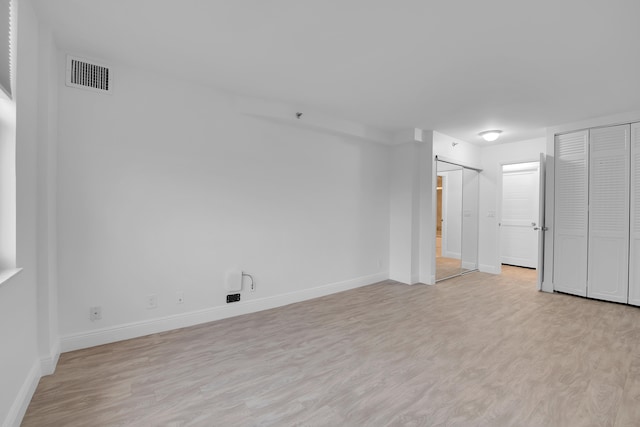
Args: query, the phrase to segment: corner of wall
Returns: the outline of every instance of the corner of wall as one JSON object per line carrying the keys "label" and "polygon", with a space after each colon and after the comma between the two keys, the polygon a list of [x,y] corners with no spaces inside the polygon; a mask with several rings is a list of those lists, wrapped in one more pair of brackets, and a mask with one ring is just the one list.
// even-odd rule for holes
{"label": "corner of wall", "polygon": [[38,44],[38,105],[37,164],[37,196],[38,200],[37,225],[37,272],[38,324],[38,342],[43,368],[43,375],[53,374],[60,352],[58,330],[57,289],[57,236],[56,229],[57,153],[58,67],[57,57],[58,53],[51,30],[40,24]]}
{"label": "corner of wall", "polygon": [[27,410],[31,400],[35,392],[40,379],[42,375],[40,361],[35,361],[28,373],[20,389],[17,394],[11,407],[3,423],[3,427],[8,427],[19,426]]}
{"label": "corner of wall", "polygon": [[481,272],[499,275],[500,273],[501,275],[501,267],[499,266],[484,264],[479,264],[479,271]]}
{"label": "corner of wall", "polygon": [[50,355],[40,358],[41,372],[41,376],[52,375],[55,371],[61,352],[60,345],[59,341],[51,350]]}

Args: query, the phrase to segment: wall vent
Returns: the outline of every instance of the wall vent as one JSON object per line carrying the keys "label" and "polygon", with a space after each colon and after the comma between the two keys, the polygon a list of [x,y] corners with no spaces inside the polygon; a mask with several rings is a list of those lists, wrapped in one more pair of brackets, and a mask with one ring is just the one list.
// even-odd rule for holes
{"label": "wall vent", "polygon": [[67,86],[103,93],[112,93],[112,72],[110,68],[103,64],[99,64],[93,61],[68,55],[67,58],[66,81]]}

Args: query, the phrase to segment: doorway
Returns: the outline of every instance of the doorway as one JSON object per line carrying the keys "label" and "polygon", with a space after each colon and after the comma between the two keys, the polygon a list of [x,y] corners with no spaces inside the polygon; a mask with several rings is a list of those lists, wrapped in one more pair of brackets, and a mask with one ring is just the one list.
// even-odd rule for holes
{"label": "doorway", "polygon": [[436,157],[436,225],[435,233],[436,237],[435,276],[436,282],[442,280],[478,270],[478,253],[479,171],[457,164],[441,160]]}
{"label": "doorway", "polygon": [[501,217],[499,222],[500,238],[500,263],[504,264],[534,269],[538,267],[539,256],[538,237],[540,202],[540,161],[528,162],[502,165],[501,175],[502,183]]}

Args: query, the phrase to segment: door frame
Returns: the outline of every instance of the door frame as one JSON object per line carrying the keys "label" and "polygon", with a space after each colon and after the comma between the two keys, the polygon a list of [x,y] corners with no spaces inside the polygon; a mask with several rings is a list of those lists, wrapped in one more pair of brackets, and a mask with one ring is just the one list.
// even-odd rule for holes
{"label": "door frame", "polygon": [[[431,264],[433,275],[431,276],[433,285],[443,280],[464,275],[470,272],[479,271],[479,256],[476,269],[456,275],[440,279],[436,279],[436,256],[435,221],[437,216],[436,211],[437,210],[436,191],[432,191],[431,198],[431,212],[432,216],[431,227],[430,227],[434,234],[431,244],[432,249],[431,260]],[[460,166],[462,170],[467,169],[477,171],[479,179],[478,186],[478,191],[481,189],[480,184],[482,168],[478,166],[439,155],[435,155],[433,159],[432,180],[432,190],[437,188],[437,166],[439,161],[453,165]],[[479,216],[478,219],[478,238],[477,243],[479,249],[479,237],[480,231]],[[478,201],[478,210],[477,214],[479,215],[480,205]],[[443,185],[443,206],[444,202],[444,183]],[[461,243],[461,257],[462,255],[462,241]]]}
{"label": "door frame", "polygon": [[[447,179],[447,175],[439,175],[436,170],[436,188],[437,186],[437,177],[442,177],[442,191],[441,216],[442,220],[441,225],[441,256],[443,256],[445,249],[447,245],[447,229],[448,221],[445,220],[447,212],[447,204],[448,200],[446,192],[447,187],[446,183]],[[437,217],[437,211],[436,213],[436,219]]]}
{"label": "door frame", "polygon": [[[502,274],[501,249],[501,229],[499,224],[501,224],[503,204],[503,166],[525,163],[538,163],[538,172],[541,173],[540,166],[540,157],[533,158],[529,157],[521,159],[500,162],[498,166],[497,177],[497,207],[496,211],[498,222],[497,220],[496,239],[496,258],[498,261],[498,274]],[[540,219],[539,217],[537,223],[539,226]],[[539,252],[539,247],[535,249]],[[541,191],[540,187],[537,191]]]}

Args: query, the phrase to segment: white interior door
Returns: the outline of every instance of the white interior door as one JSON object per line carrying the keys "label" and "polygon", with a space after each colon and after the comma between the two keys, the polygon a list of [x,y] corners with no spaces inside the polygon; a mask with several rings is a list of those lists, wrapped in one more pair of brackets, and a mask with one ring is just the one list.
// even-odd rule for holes
{"label": "white interior door", "polygon": [[622,125],[590,130],[589,155],[589,233],[587,297],[623,303],[628,302],[629,240],[629,181],[630,153],[629,149],[630,125]]}
{"label": "white interior door", "polygon": [[500,223],[500,233],[501,263],[531,268],[536,268],[538,264],[538,234],[535,229],[538,225],[539,209],[539,162],[529,162],[502,166],[502,213]]}
{"label": "white interior door", "polygon": [[640,262],[635,260],[640,260],[640,123],[631,124],[631,166],[630,171],[631,175],[630,204],[630,251],[629,278],[629,294],[628,303],[633,305],[640,306]]}
{"label": "white interior door", "polygon": [[544,245],[546,228],[545,223],[545,196],[546,174],[546,159],[544,153],[540,153],[539,170],[539,202],[538,225],[535,229],[538,233],[538,253],[537,276],[537,289],[541,291],[544,275]]}
{"label": "white interior door", "polygon": [[553,282],[554,290],[582,296],[586,296],[587,283],[588,181],[588,130],[555,136],[554,225]]}

